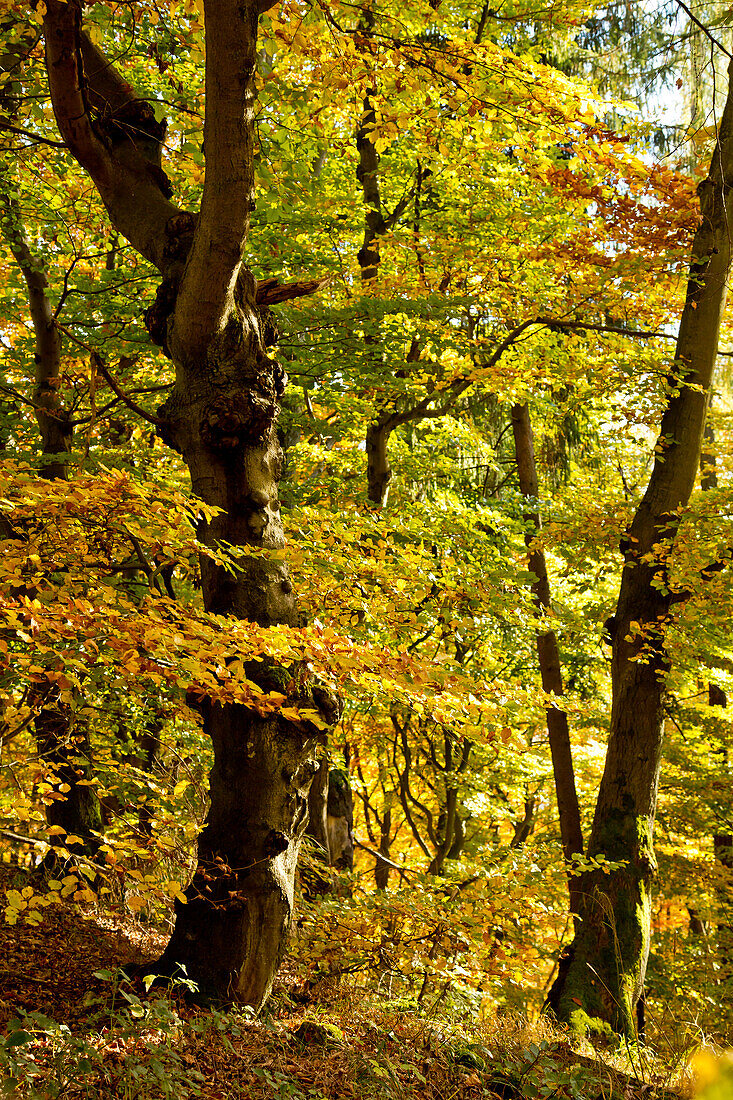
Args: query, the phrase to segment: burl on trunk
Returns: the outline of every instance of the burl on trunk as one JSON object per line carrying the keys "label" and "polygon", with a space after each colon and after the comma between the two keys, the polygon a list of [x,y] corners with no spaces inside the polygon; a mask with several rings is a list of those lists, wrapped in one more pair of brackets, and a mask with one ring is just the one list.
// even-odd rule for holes
{"label": "burl on trunk", "polygon": [[[44,21],[48,78],[59,130],[71,153],[93,179],[116,230],[161,271],[162,284],[146,319],[151,335],[175,364],[175,387],[159,414],[161,436],[185,459],[197,497],[221,510],[211,522],[202,522],[198,537],[210,547],[222,540],[239,548],[279,549],[284,542],[277,497],[282,458],[274,429],[285,375],[267,352],[255,278],[241,261],[252,205],[256,44],[259,7],[255,0],[206,0],[206,52],[205,181],[200,212],[192,213],[176,207],[159,157],[166,126],[157,121],[149,103],[139,98],[83,32],[80,0],[48,0]],[[181,965],[207,996],[243,1000],[258,1008],[266,999],[283,950],[292,909],[294,869],[307,816],[307,793],[316,769],[316,729],[306,722],[292,722],[245,708],[201,700],[204,727],[214,744],[210,813],[199,843],[199,865],[184,904],[177,906],[175,932],[160,964],[168,972]],[[263,555],[242,556],[240,570],[231,573],[201,557],[205,609],[271,626],[296,623],[295,597],[286,566]],[[247,672],[265,690],[282,690],[290,702],[318,710],[326,724],[338,720],[338,701],[304,669],[284,669],[262,662]]]}

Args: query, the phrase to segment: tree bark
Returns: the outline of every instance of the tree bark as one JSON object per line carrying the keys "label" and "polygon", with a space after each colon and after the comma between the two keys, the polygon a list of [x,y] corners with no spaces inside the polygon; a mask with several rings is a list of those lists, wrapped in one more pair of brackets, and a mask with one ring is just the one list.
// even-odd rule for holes
{"label": "tree bark", "polygon": [[48,294],[48,280],[41,260],[33,254],[23,224],[17,199],[9,196],[0,173],[0,227],[26,283],[29,308],[35,338],[33,406],[41,438],[42,452],[46,457],[39,470],[40,476],[51,479],[67,479],[67,462],[64,456],[71,451],[73,429],[68,412],[63,406],[59,391],[61,367],[61,336],[54,319],[53,310]]}
{"label": "tree bark", "polygon": [[328,830],[327,811],[329,787],[329,762],[328,757],[324,755],[320,762],[318,770],[311,785],[308,797],[308,822],[306,830],[307,835],[317,842],[321,850],[319,853],[328,865],[332,865]]}
{"label": "tree bark", "polygon": [[730,87],[708,176],[700,186],[701,222],[694,236],[686,301],[681,320],[675,355],[675,376],[671,378],[652,475],[622,547],[625,560],[612,634],[612,707],[608,748],[587,855],[592,858],[601,856],[617,865],[607,873],[600,869],[584,873],[580,880],[582,921],[548,1001],[560,1017],[581,1028],[595,1017],[628,1036],[634,1034],[634,1011],[642,994],[650,942],[651,892],[656,869],[653,836],[663,732],[663,701],[669,662],[664,637],[674,602],[667,586],[666,560],[673,547],[680,517],[692,493],[699,464],[708,399],[717,351],[719,330],[726,299],[730,257],[731,223],[728,196],[733,173],[733,99]]}
{"label": "tree bark", "polygon": [[[48,293],[48,280],[42,261],[31,249],[17,200],[8,190],[6,171],[0,166],[0,228],[26,284],[29,308],[35,341],[33,407],[40,434],[43,459],[38,472],[41,477],[66,480],[68,473],[66,456],[70,453],[73,435],[71,419],[62,402],[59,387],[61,376],[61,336]],[[51,680],[33,686],[30,702],[35,710],[34,733],[41,757],[49,767],[51,781],[58,787],[67,787],[65,794],[59,791],[45,807],[47,825],[63,827],[65,834],[79,837],[81,842],[73,851],[95,860],[101,845],[102,817],[98,794],[88,782],[92,774],[87,733],[74,728],[72,711],[61,702],[58,686]],[[54,848],[64,844],[64,836],[54,836],[44,865],[55,871],[59,862]]]}
{"label": "tree bark", "polygon": [[388,445],[391,429],[389,423],[384,423],[381,416],[367,426],[366,439],[367,471],[367,492],[369,500],[381,508],[386,507],[392,475],[391,465],[389,459]]}
{"label": "tree bark", "polygon": [[[206,172],[200,213],[183,212],[171,202],[168,182],[158,165],[163,131],[148,103],[138,99],[82,33],[80,0],[48,0],[44,22],[49,83],[60,132],[74,156],[93,178],[116,230],[159,268],[164,280],[146,319],[151,335],[173,359],[177,380],[160,414],[162,438],[185,458],[195,495],[221,510],[210,522],[201,521],[198,534],[203,544],[274,550],[285,545],[277,496],[283,457],[274,431],[285,374],[267,354],[256,301],[256,281],[241,259],[253,203],[254,100],[258,6],[255,0],[206,0],[206,109],[204,129]],[[184,904],[177,902],[174,934],[158,966],[169,973],[182,965],[203,994],[219,1000],[239,999],[259,1009],[267,997],[285,944],[292,911],[294,870],[307,816],[307,795],[317,767],[316,748],[320,734],[312,725],[204,699],[200,703],[205,729],[214,744],[210,811],[199,844],[198,866]],[[299,622],[293,589],[286,566],[261,554],[243,557],[234,574],[201,556],[203,602],[208,611],[272,626]],[[328,724],[338,719],[339,703],[305,666],[286,670],[265,661],[254,663],[246,674],[266,691],[281,691],[292,705],[314,708]],[[94,112],[97,101],[108,105],[103,115]]]}
{"label": "tree bark", "polygon": [[375,866],[375,885],[378,890],[386,890],[389,882],[390,866],[389,862],[391,845],[392,811],[391,806],[385,806],[380,825],[379,854],[384,859],[378,859]]}
{"label": "tree bark", "polygon": [[[520,489],[527,502],[525,542],[529,551],[528,568],[537,578],[532,587],[535,603],[541,614],[548,615],[552,610],[549,580],[544,552],[535,543],[541,528],[541,518],[537,508],[538,480],[528,403],[513,406],[511,416]],[[556,793],[563,853],[569,872],[573,856],[583,853],[583,841],[579,805],[575,781],[567,713],[556,702],[546,705],[546,716]],[[552,629],[537,631],[536,641],[543,691],[559,700],[564,694],[559,650],[556,635]],[[569,874],[570,911],[574,916],[579,913],[580,901],[577,875]]]}
{"label": "tree bark", "polygon": [[354,855],[353,812],[353,795],[348,772],[335,768],[330,770],[327,801],[327,830],[331,865],[338,869],[352,871]]}
{"label": "tree bark", "polygon": [[[356,133],[356,145],[358,156],[356,175],[361,186],[365,210],[363,240],[358,256],[362,289],[366,294],[372,290],[378,276],[380,260],[379,239],[384,227],[379,179],[379,157],[372,139],[372,129],[377,124],[371,89],[363,100],[363,113]],[[380,508],[386,506],[392,474],[388,453],[388,445],[391,428],[381,413],[367,426],[366,441],[368,499]],[[375,17],[373,5],[370,1],[363,8],[360,21],[360,30],[368,42],[374,29]],[[368,353],[379,359],[379,341],[368,334],[365,338]]]}

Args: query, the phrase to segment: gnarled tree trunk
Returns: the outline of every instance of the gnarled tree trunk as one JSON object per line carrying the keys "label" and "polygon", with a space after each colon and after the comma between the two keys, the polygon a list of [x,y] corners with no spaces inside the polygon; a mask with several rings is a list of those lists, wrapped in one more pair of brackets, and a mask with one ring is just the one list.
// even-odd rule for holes
{"label": "gnarled tree trunk", "polygon": [[[159,157],[165,127],[82,32],[80,0],[48,0],[44,22],[49,82],[60,132],[72,153],[93,178],[116,230],[159,269],[164,280],[146,319],[151,335],[174,361],[175,388],[160,412],[162,437],[184,457],[196,495],[222,511],[198,529],[203,544],[278,550],[284,542],[277,495],[282,459],[275,426],[285,375],[267,353],[256,298],[256,281],[241,259],[252,207],[256,43],[259,8],[256,0],[206,0],[206,112],[204,130],[206,172],[201,211],[196,215],[175,207]],[[261,1006],[269,993],[291,918],[295,865],[307,815],[307,794],[316,770],[317,730],[308,724],[204,699],[201,703],[205,729],[213,741],[215,761],[211,774],[211,808],[199,844],[198,867],[185,904],[177,904],[174,934],[160,964],[169,972],[181,965],[205,994]],[[251,620],[265,626],[296,624],[298,615],[286,566],[260,555],[244,558],[234,574],[201,557],[203,598],[207,611]],[[262,662],[247,671],[264,690],[281,690],[291,702],[317,709],[328,723],[338,718],[338,703],[326,689],[317,686],[307,669],[284,670]]]}

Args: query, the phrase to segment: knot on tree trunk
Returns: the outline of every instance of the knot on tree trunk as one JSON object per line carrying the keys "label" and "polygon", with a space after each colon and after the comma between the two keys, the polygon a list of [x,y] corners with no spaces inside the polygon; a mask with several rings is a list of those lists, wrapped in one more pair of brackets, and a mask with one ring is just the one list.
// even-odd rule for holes
{"label": "knot on tree trunk", "polygon": [[[255,683],[265,692],[275,692],[287,696],[284,705],[288,707],[294,706],[303,711],[316,711],[322,723],[330,727],[335,726],[343,714],[343,702],[340,696],[322,676],[315,672],[306,660],[285,667],[272,659],[246,662],[244,667],[247,679]],[[300,724],[307,728],[308,736],[312,736],[314,723],[309,721],[307,713],[303,713]],[[316,726],[316,733],[320,732],[320,726]]]}
{"label": "knot on tree trunk", "polygon": [[180,273],[176,273],[165,278],[157,289],[154,302],[143,314],[144,322],[153,343],[162,348],[165,354],[170,358],[170,351],[168,345],[168,322],[174,310],[177,296]]}
{"label": "knot on tree trunk", "polygon": [[111,113],[108,104],[104,103],[95,123],[96,131],[119,162],[133,172],[146,173],[151,177],[166,198],[170,198],[174,192],[171,183],[161,166],[161,154],[167,128],[166,119],[158,121],[149,102],[141,99],[124,102]]}
{"label": "knot on tree trunk", "polygon": [[157,290],[154,302],[144,313],[144,321],[153,342],[162,348],[165,354],[170,357],[168,342],[168,324],[174,310],[181,278],[192,243],[198,216],[187,211],[182,211],[169,219],[165,227],[166,242],[163,251],[165,277]]}
{"label": "knot on tree trunk", "polygon": [[248,390],[242,393],[222,394],[209,403],[204,410],[200,426],[201,440],[214,451],[227,451],[261,442],[265,440],[278,415],[278,406],[274,397],[255,390]]}

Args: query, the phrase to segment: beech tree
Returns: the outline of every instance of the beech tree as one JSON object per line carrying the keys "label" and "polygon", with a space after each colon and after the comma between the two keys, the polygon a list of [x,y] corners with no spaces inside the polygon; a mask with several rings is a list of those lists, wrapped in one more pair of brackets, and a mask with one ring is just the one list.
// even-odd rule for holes
{"label": "beech tree", "polygon": [[[253,203],[253,156],[256,48],[259,8],[256,0],[211,0],[205,4],[206,48],[205,180],[199,213],[176,207],[159,160],[166,127],[147,100],[140,98],[84,32],[80,0],[48,0],[43,17],[49,87],[60,134],[71,153],[94,181],[115,230],[160,271],[162,284],[146,320],[149,332],[175,364],[176,382],[156,421],[161,436],[187,463],[194,493],[216,513],[199,524],[198,537],[209,548],[225,542],[237,560],[231,570],[205,556],[200,560],[205,609],[265,625],[298,623],[298,609],[287,567],[267,554],[284,546],[278,499],[282,459],[275,428],[285,375],[268,351],[257,281],[242,259]],[[183,903],[177,903],[175,930],[160,965],[171,972],[182,965],[204,994],[242,1000],[258,1008],[267,998],[289,926],[296,859],[307,816],[307,795],[316,767],[315,752],[319,729],[337,718],[338,700],[315,682],[308,668],[282,670],[275,663],[259,662],[247,674],[265,692],[275,689],[318,715],[317,724],[261,714],[244,706],[199,700],[204,726],[213,741],[215,760],[210,779],[211,808],[199,843],[197,871]]]}
{"label": "beech tree", "polygon": [[[581,1023],[589,1017],[607,1021],[616,1031],[635,1034],[634,1012],[642,996],[650,943],[652,886],[656,868],[653,834],[662,751],[666,678],[671,667],[665,641],[676,606],[687,596],[670,588],[670,556],[699,471],[707,409],[726,299],[730,261],[731,216],[726,195],[733,166],[733,90],[730,85],[707,178],[699,186],[701,219],[693,240],[686,301],[682,314],[652,474],[622,545],[624,564],[616,612],[607,626],[612,642],[612,712],[607,756],[587,851],[588,858],[602,857],[612,865],[584,871],[577,888],[581,919],[573,942],[564,956],[549,1002],[562,1019]],[[725,555],[702,570],[711,575],[727,564]]]}

